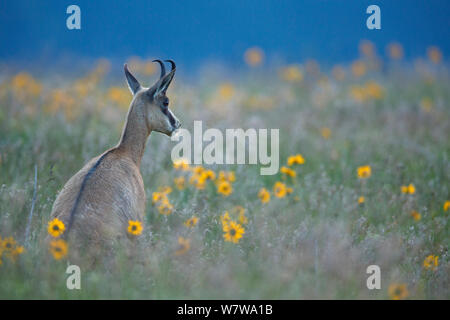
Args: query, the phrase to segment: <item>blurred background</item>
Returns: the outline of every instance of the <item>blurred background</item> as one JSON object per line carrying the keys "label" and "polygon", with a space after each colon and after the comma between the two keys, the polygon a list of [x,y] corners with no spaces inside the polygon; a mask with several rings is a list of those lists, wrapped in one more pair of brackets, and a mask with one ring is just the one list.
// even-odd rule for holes
{"label": "blurred background", "polygon": [[[389,53],[385,49],[390,42],[398,42],[402,44],[405,59],[425,58],[428,46],[438,46],[444,53],[450,50],[450,2],[443,0],[352,1],[300,0],[273,1],[269,0],[218,1],[135,1],[131,3],[124,1],[90,0],[68,1],[3,1],[0,7],[0,37],[2,44],[0,51],[0,59],[9,66],[33,68],[37,69],[61,67],[72,69],[83,62],[102,57],[122,64],[129,56],[173,58],[179,65],[181,73],[193,72],[206,63],[221,63],[238,69],[243,66],[242,53],[250,47],[259,47],[264,51],[266,65],[299,62],[314,58],[327,66],[353,60],[358,57],[358,43],[363,39],[370,40],[376,46],[381,57],[387,57]],[[66,25],[66,7],[75,3],[81,8],[81,30],[67,30]],[[366,7],[376,3],[381,9],[381,30],[369,30],[366,26]]]}

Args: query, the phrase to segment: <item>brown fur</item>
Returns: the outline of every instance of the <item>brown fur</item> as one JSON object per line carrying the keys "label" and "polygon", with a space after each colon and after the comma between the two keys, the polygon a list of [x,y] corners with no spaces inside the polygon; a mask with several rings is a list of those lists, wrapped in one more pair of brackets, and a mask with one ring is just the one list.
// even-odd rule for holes
{"label": "brown fur", "polygon": [[[66,230],[63,236],[68,239],[70,251],[81,251],[76,249],[85,248],[84,252],[94,254],[106,247],[114,244],[116,240],[133,238],[127,233],[128,220],[143,222],[144,218],[146,200],[143,180],[139,168],[148,137],[152,131],[158,131],[170,135],[179,125],[179,121],[175,117],[176,122],[175,126],[171,125],[167,115],[160,110],[159,102],[165,95],[165,91],[161,94],[150,99],[148,94],[149,90],[155,91],[155,86],[160,85],[161,80],[150,89],[139,87],[134,93],[121,139],[117,146],[92,159],[79,171],[71,177],[60,192],[54,204],[50,219],[57,218],[64,222]],[[172,78],[175,70],[171,71]]]}

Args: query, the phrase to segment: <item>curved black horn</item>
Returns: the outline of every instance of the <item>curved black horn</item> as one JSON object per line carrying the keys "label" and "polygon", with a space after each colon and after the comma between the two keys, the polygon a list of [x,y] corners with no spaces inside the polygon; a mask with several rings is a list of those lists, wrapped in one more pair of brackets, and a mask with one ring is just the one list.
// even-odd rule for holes
{"label": "curved black horn", "polygon": [[156,59],[151,62],[157,62],[159,63],[161,68],[161,72],[160,79],[164,77],[166,73],[165,66],[161,60],[157,59]]}
{"label": "curved black horn", "polygon": [[176,65],[174,61],[170,59],[166,60],[165,61],[170,63],[171,65],[171,71],[175,70],[176,69]]}

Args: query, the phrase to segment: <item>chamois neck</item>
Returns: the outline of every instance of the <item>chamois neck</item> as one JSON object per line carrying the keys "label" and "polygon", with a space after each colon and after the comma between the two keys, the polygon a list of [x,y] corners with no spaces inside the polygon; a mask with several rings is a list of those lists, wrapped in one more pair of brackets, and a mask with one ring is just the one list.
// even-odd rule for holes
{"label": "chamois neck", "polygon": [[123,152],[135,162],[137,166],[140,166],[141,160],[143,156],[145,149],[146,142],[151,132],[151,130],[147,125],[144,112],[140,107],[132,106],[129,111],[127,117],[123,130],[121,138],[118,145],[117,144],[117,149]]}

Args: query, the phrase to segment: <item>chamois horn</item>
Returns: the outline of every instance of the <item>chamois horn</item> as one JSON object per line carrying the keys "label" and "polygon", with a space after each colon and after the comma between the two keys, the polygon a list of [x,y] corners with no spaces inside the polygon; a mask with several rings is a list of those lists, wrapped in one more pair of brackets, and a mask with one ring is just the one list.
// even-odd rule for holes
{"label": "chamois horn", "polygon": [[171,71],[175,70],[176,69],[176,65],[174,61],[170,59],[166,60],[165,61],[170,63],[171,65]]}
{"label": "chamois horn", "polygon": [[161,68],[161,72],[160,79],[164,77],[166,73],[165,66],[161,60],[157,59],[156,59],[154,60],[153,61],[153,62],[157,62],[159,63]]}

